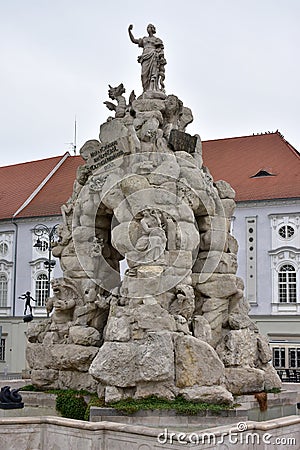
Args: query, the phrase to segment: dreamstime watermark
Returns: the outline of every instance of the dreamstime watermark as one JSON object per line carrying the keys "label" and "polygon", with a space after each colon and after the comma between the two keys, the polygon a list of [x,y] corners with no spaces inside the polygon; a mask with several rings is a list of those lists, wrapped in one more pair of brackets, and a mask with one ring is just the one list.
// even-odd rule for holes
{"label": "dreamstime watermark", "polygon": [[190,433],[179,432],[173,432],[165,428],[164,431],[158,434],[157,439],[158,443],[163,445],[166,444],[173,445],[171,444],[192,445],[205,445],[203,444],[216,445],[226,443],[234,445],[258,445],[263,444],[268,445],[295,446],[297,445],[296,438],[283,436],[277,437],[273,436],[272,434],[267,432],[262,434],[254,431],[248,431],[248,425],[244,422],[239,422],[235,428],[228,430],[230,431],[217,434],[208,432],[198,433],[194,432]]}

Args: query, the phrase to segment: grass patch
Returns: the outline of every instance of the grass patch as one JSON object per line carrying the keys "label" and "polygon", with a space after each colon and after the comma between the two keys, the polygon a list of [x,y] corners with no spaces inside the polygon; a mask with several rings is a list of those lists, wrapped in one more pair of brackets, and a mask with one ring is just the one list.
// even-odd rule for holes
{"label": "grass patch", "polygon": [[27,391],[36,392],[40,392],[40,390],[34,386],[32,385],[26,385],[22,387],[21,386],[20,391]]}
{"label": "grass patch", "polygon": [[143,399],[135,400],[130,398],[116,402],[111,402],[106,405],[114,408],[126,414],[132,414],[140,410],[175,410],[178,414],[195,415],[200,412],[208,410],[210,411],[219,412],[225,409],[232,409],[232,406],[225,404],[212,404],[197,402],[187,401],[181,396],[176,397],[174,400],[168,400],[152,396],[150,396]]}

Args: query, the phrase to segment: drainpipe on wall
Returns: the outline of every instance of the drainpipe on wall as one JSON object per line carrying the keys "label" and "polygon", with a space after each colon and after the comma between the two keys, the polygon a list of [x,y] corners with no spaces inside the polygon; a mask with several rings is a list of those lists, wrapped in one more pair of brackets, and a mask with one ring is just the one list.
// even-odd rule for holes
{"label": "drainpipe on wall", "polygon": [[14,218],[12,218],[12,222],[15,227],[16,231],[15,230],[15,234],[14,256],[14,267],[13,286],[13,317],[15,317],[16,307],[16,286],[17,266],[17,260],[18,240],[18,226],[17,222],[14,221]]}

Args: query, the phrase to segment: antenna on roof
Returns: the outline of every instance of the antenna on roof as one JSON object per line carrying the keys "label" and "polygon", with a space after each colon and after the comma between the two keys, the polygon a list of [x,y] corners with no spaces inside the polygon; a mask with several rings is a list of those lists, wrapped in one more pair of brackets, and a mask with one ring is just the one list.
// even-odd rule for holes
{"label": "antenna on roof", "polygon": [[66,144],[71,147],[71,148],[74,154],[74,156],[76,156],[77,142],[77,123],[76,116],[75,114],[74,127],[74,141]]}
{"label": "antenna on roof", "polygon": [[74,139],[73,148],[74,156],[76,155],[77,141],[77,123],[76,116],[75,114],[74,127]]}

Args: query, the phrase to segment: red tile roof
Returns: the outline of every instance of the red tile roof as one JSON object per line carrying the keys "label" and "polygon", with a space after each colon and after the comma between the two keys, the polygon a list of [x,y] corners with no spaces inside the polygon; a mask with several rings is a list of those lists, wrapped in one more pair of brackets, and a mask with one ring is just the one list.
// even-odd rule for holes
{"label": "red tile roof", "polygon": [[30,217],[54,215],[60,214],[61,210],[61,206],[65,203],[72,193],[77,168],[84,163],[83,159],[79,156],[69,156],[63,163],[56,173],[52,177],[29,204],[21,212],[17,217]]}
{"label": "red tile roof", "polygon": [[[240,201],[293,198],[300,197],[300,154],[276,131],[275,133],[214,140],[203,142],[203,157],[204,163],[209,169],[216,181],[222,179],[230,183],[236,192],[236,200]],[[18,218],[59,215],[61,206],[71,196],[77,168],[84,163],[80,156],[72,156],[66,154],[61,156],[4,167],[0,167],[0,219],[10,219],[14,216]],[[46,178],[54,168],[58,168],[45,184],[24,207],[24,203]],[[261,171],[266,171],[273,176],[252,177]],[[23,209],[16,213],[23,204]]]}
{"label": "red tile roof", "polygon": [[0,168],[0,218],[2,219],[11,218],[28,198],[59,162],[63,156],[58,156],[41,160],[1,167]]}
{"label": "red tile roof", "polygon": [[[296,149],[287,142],[279,132],[264,134],[207,141],[203,142],[203,157],[204,163],[209,169],[215,181],[216,180],[222,179],[230,183],[236,192],[236,201],[262,200],[269,199],[282,199],[294,197],[300,197],[300,156]],[[261,169],[274,175],[253,178]]]}

